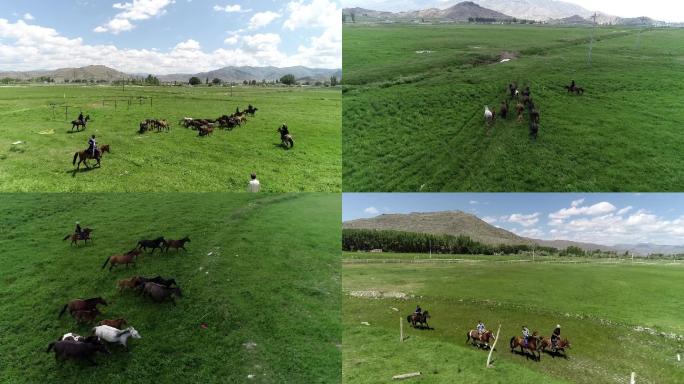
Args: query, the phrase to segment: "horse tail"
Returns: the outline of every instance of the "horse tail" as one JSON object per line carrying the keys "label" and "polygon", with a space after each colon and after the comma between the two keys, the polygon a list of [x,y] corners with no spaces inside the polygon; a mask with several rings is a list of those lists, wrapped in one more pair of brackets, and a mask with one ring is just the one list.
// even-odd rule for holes
{"label": "horse tail", "polygon": [[510,348],[513,349],[516,347],[514,345],[515,337],[514,335],[512,338],[511,336],[510,343]]}
{"label": "horse tail", "polygon": [[63,239],[64,242],[66,240],[72,235],[68,234],[70,235],[66,235]]}
{"label": "horse tail", "polygon": [[467,334],[466,344],[467,342],[468,344],[468,342],[470,339],[470,330]]}
{"label": "horse tail", "polygon": [[72,162],[72,165],[75,165],[77,157],[78,157],[79,153],[80,152],[75,152]]}
{"label": "horse tail", "polygon": [[55,343],[54,341],[52,342],[48,345],[47,351],[46,349],[46,353],[49,353],[50,351],[53,347]]}
{"label": "horse tail", "polygon": [[105,262],[102,267],[102,269],[104,269],[109,261],[110,261],[111,256],[109,256],[105,261]]}
{"label": "horse tail", "polygon": [[68,304],[65,304],[60,312],[58,316],[58,318],[62,318],[61,317],[65,312],[68,306]]}

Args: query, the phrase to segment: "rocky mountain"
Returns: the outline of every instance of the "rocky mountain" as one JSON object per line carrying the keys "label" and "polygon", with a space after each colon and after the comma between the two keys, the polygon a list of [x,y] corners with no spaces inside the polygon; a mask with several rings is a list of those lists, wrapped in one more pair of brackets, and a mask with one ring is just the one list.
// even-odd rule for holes
{"label": "rocky mountain", "polygon": [[[227,82],[241,82],[245,80],[255,80],[260,81],[264,79],[268,81],[278,79],[286,74],[293,74],[298,81],[326,81],[333,75],[340,79],[342,75],[342,69],[323,69],[298,66],[285,68],[269,67],[225,67],[212,71],[193,74],[178,74],[157,76],[160,80],[171,82],[175,81],[182,82],[187,82],[191,76],[196,76],[203,80],[208,76],[210,80],[217,78]],[[27,80],[43,76],[54,78],[56,82],[60,82],[78,80],[111,81],[134,77],[139,78],[146,77],[148,74],[127,74],[102,65],[93,65],[79,68],[64,68],[53,70],[43,70],[20,72],[12,71],[0,72],[0,78],[8,77],[23,80]]]}
{"label": "rocky mountain", "polygon": [[657,254],[684,254],[684,245],[662,245],[647,243],[641,243],[639,244],[618,244],[613,247],[617,249],[622,252],[626,251],[632,253],[640,255]]}
{"label": "rocky mountain", "polygon": [[347,8],[343,9],[343,15],[351,20],[352,13],[356,21],[408,21],[425,20],[433,21],[437,20],[442,21],[453,21],[460,22],[467,21],[471,18],[482,18],[500,20],[512,19],[511,17],[500,12],[485,8],[471,1],[463,1],[445,9],[433,8],[422,10],[392,13],[392,12],[375,11],[361,8]]}
{"label": "rocky mountain", "polygon": [[507,244],[516,245],[520,244],[545,246],[564,249],[570,246],[575,246],[588,251],[594,250],[615,251],[613,247],[601,245],[563,240],[539,240],[519,236],[509,231],[494,226],[471,214],[460,211],[445,211],[441,212],[398,214],[383,214],[372,218],[347,221],[343,223],[343,228],[359,229],[392,230],[423,233],[454,235],[466,235],[479,242],[491,245]]}

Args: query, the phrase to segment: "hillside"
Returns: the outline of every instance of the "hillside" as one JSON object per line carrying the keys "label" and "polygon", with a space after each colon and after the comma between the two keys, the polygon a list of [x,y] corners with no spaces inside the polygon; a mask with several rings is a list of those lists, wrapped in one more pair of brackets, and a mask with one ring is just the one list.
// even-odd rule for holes
{"label": "hillside", "polygon": [[17,71],[10,71],[0,72],[0,78],[8,77],[23,80],[27,80],[41,76],[54,78],[56,82],[72,81],[77,80],[109,81],[120,80],[132,76],[103,65],[91,65],[89,66],[74,68],[62,68],[54,70],[48,70],[26,71],[21,72]]}
{"label": "hillside", "polygon": [[466,1],[454,5],[445,9],[432,8],[428,9],[394,13],[390,12],[378,11],[360,8],[347,8],[343,9],[343,15],[350,19],[353,14],[356,21],[409,21],[413,20],[452,21],[462,22],[477,18],[483,18],[501,20],[510,19],[511,17],[505,14],[489,9],[483,7],[471,1]]}

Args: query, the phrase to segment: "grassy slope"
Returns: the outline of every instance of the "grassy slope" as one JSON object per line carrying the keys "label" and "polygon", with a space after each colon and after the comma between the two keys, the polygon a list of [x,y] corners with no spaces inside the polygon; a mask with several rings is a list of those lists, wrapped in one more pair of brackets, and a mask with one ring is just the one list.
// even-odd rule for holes
{"label": "grassy slope", "polygon": [[[335,195],[157,194],[36,195],[36,194],[8,195],[1,203],[0,268],[3,272],[0,287],[0,366],[0,381],[16,383],[58,380],[65,382],[241,382],[250,374],[257,375],[252,382],[265,383],[337,382],[340,374],[341,339],[339,257],[339,197]],[[88,333],[88,326],[79,326],[67,315],[57,320],[58,309],[70,298],[103,295],[111,304],[103,308],[104,318],[125,317],[144,337],[133,341],[130,353],[118,350],[109,357],[98,357],[101,366],[93,368],[70,362],[56,369],[53,355],[44,353],[47,343],[68,331]],[[146,255],[135,269],[108,271],[99,269],[107,255],[128,250],[140,238],[161,234],[177,238],[189,233],[188,252]],[[117,294],[115,281],[135,274],[172,276],[182,285],[184,296],[175,308],[169,304],[152,304],[131,293]],[[95,228],[93,246],[74,248],[60,240],[76,220]],[[242,346],[248,340],[258,344],[253,350]],[[209,329],[200,329],[200,322],[208,322]],[[95,216],[89,220],[83,212],[93,212]]]}
{"label": "grassy slope", "polygon": [[[598,32],[601,40],[594,44],[592,68],[586,66],[587,45],[578,43],[590,30],[577,28],[481,26],[433,27],[353,27],[344,29],[345,81],[349,86],[344,94],[343,191],[587,191],[682,190],[684,162],[678,153],[684,142],[678,131],[684,120],[684,111],[674,106],[684,95],[676,83],[684,63],[684,50],[679,43],[683,32],[679,30],[653,30],[643,34],[640,49],[636,49],[634,30],[603,29]],[[489,135],[485,133],[481,115],[484,104],[497,107],[504,97],[507,84],[514,79],[521,85],[529,84],[541,115],[540,140],[530,143],[526,126],[511,121],[498,121]],[[521,57],[505,64],[472,65],[498,58],[501,51],[517,51]],[[588,90],[583,97],[567,95],[561,86],[574,79]],[[415,50],[433,49],[435,53],[418,55]],[[387,65],[378,64],[380,60],[387,60]]]}
{"label": "grassy slope", "polygon": [[[348,291],[378,290],[385,292],[401,292],[417,296],[409,300],[384,299],[372,300],[347,296],[343,302],[345,356],[358,354],[358,360],[370,360],[364,349],[386,349],[398,340],[397,317],[411,312],[416,303],[431,312],[434,331],[408,330],[409,342],[416,344],[426,341],[449,346],[457,356],[478,353],[477,365],[465,368],[466,374],[478,376],[487,374],[482,366],[486,358],[485,353],[477,350],[464,352],[465,333],[482,318],[491,329],[501,322],[503,338],[495,357],[558,379],[580,383],[625,382],[633,370],[643,382],[655,383],[676,382],[684,379],[681,364],[674,361],[675,353],[681,352],[683,344],[679,341],[634,331],[634,326],[651,327],[667,333],[684,334],[684,324],[679,316],[682,291],[676,288],[684,273],[681,266],[575,265],[543,264],[509,264],[481,262],[452,265],[374,264],[346,264],[343,268],[343,290]],[[568,359],[553,359],[545,354],[538,364],[508,352],[506,344],[524,323],[548,336],[556,323],[562,323],[564,335],[574,343]],[[391,373],[375,363],[361,364],[361,369],[380,372],[386,376]],[[350,365],[346,360],[343,366],[344,378],[351,382],[365,382],[347,375]],[[372,339],[375,345],[363,339],[369,331],[386,335]],[[369,321],[375,331],[359,330],[360,321]],[[530,381],[522,376],[502,382],[522,383]],[[428,354],[426,360],[447,358],[441,353]],[[417,369],[429,369],[424,364],[412,364]]]}
{"label": "grassy slope", "polygon": [[[269,89],[236,87],[231,98],[229,88],[129,87],[124,94],[153,96],[153,107],[136,105],[129,108],[119,101],[116,112],[112,103],[102,106],[102,99],[119,97],[123,94],[119,87],[97,87],[57,86],[48,87],[0,88],[0,191],[244,191],[250,172],[257,171],[265,191],[289,192],[298,191],[339,191],[341,184],[341,95],[339,90],[321,89]],[[211,137],[197,138],[197,132],[177,126],[177,122],[184,116],[215,118],[222,114],[234,112],[236,107],[245,108],[249,102],[260,108],[255,117],[248,119],[247,125],[230,131],[217,130]],[[87,148],[87,138],[94,133],[100,143],[112,145],[112,156],[106,154],[101,169],[74,174],[71,162],[75,151]],[[57,111],[54,121],[48,102],[61,102],[65,92],[70,104],[81,108],[94,119],[85,132],[70,134],[71,125],[64,121],[64,109]],[[151,117],[168,119],[172,124],[170,133],[149,133],[142,136],[137,133],[139,121]],[[288,151],[280,148],[277,127],[287,121],[296,142],[295,149]],[[77,116],[78,108],[71,108],[69,122]],[[41,136],[38,132],[54,129],[55,134]],[[26,143],[16,146],[11,143],[20,140]]]}

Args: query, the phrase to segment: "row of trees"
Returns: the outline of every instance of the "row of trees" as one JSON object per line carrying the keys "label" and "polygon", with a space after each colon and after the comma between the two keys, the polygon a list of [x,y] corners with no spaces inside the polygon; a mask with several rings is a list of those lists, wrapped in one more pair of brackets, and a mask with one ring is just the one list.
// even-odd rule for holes
{"label": "row of trees", "polygon": [[485,18],[480,17],[469,17],[468,20],[469,23],[493,23],[516,24],[533,24],[537,22],[535,20],[521,19],[514,18],[508,19]]}
{"label": "row of trees", "polygon": [[[271,83],[278,84],[291,85],[295,85],[300,84],[296,79],[293,74],[287,74],[278,79]],[[322,82],[318,81],[313,84],[317,85],[334,86],[339,85],[338,80],[336,76],[331,76],[329,82]],[[210,82],[208,76],[204,82],[205,85],[212,86],[210,85],[218,86],[222,85],[223,81],[219,78],[215,78]],[[198,77],[194,76],[189,79],[188,83],[193,86],[202,85],[202,80]],[[251,85],[255,86],[259,84],[256,80],[243,80],[243,85]],[[307,81],[302,84],[308,85],[312,85],[311,81]],[[262,78],[261,84],[267,84],[266,80]]]}

